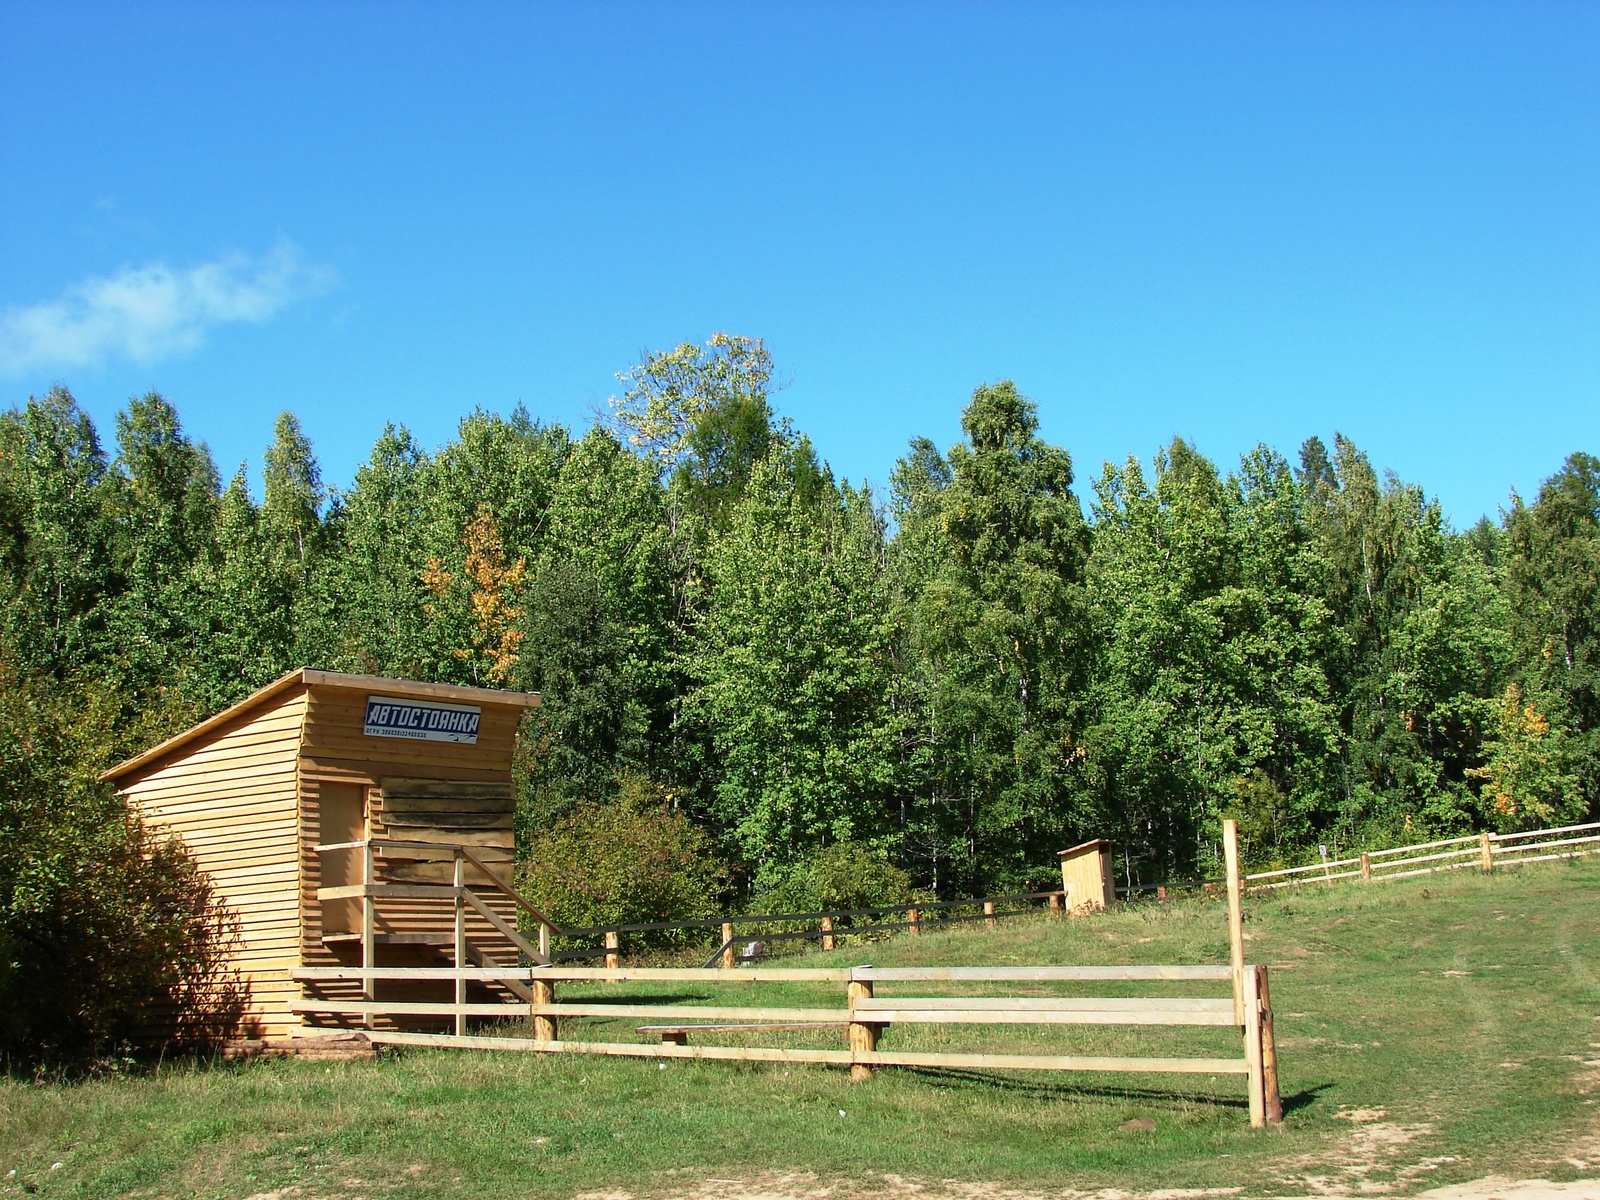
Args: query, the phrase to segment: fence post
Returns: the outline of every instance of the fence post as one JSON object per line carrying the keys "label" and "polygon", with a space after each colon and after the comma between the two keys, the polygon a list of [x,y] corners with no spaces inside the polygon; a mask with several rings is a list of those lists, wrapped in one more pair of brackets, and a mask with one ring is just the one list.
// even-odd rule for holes
{"label": "fence post", "polygon": [[821,919],[822,945],[823,951],[833,951],[836,947],[833,921],[831,916],[825,915]]}
{"label": "fence post", "polygon": [[1270,999],[1268,969],[1264,966],[1255,967],[1258,984],[1258,998],[1260,1010],[1261,1057],[1266,1121],[1270,1124],[1280,1124],[1283,1118],[1282,1100],[1279,1087],[1273,1016]]}
{"label": "fence post", "polygon": [[[556,1018],[536,1015],[534,1019],[535,1042],[549,1042],[557,1039],[557,1031]],[[555,1002],[555,986],[553,982],[540,980],[535,971],[531,986],[534,1004],[550,1004]]]}
{"label": "fence post", "polygon": [[907,910],[910,932],[914,935],[920,935],[919,912],[918,908],[910,906]]}
{"label": "fence post", "polygon": [[1232,969],[1235,1022],[1242,1027],[1246,1025],[1246,1011],[1242,938],[1242,917],[1236,820],[1223,819],[1223,833],[1226,873],[1231,964]]}
{"label": "fence post", "polygon": [[1163,904],[1167,902],[1167,888],[1163,885],[1156,888],[1158,903]]}
{"label": "fence post", "polygon": [[732,945],[733,937],[733,927],[731,923],[722,923],[721,932],[723,948],[722,952],[721,969],[733,969],[735,965],[735,953]]}
{"label": "fence post", "polygon": [[541,921],[538,928],[538,947],[540,955],[548,962],[551,958],[551,925],[547,922]]}
{"label": "fence post", "polygon": [[466,915],[464,894],[465,884],[465,860],[459,848],[455,853],[453,863],[454,909],[454,964],[456,971],[454,998],[456,1009],[454,1016],[454,1032],[457,1037],[466,1036],[466,1015],[467,983],[462,971],[466,964]]}
{"label": "fence post", "polygon": [[1057,918],[1061,917],[1064,912],[1063,899],[1064,893],[1058,892],[1050,893],[1048,902],[1051,916]]}
{"label": "fence post", "polygon": [[1360,855],[1360,877],[1363,882],[1370,882],[1372,879],[1372,873],[1369,852],[1363,851]]}
{"label": "fence post", "polygon": [[619,967],[620,957],[620,943],[619,934],[615,931],[608,931],[605,935],[605,964],[608,969],[615,969]]}
{"label": "fence post", "polygon": [[[852,1020],[847,1027],[848,1047],[853,1052],[870,1052],[876,1049],[878,1026]],[[872,998],[874,985],[869,981],[852,981],[847,984],[847,998],[852,1017],[858,1000]],[[862,1063],[851,1063],[850,1076],[853,1081],[870,1079],[872,1072],[870,1066]]]}
{"label": "fence post", "polygon": [[1248,1066],[1249,1113],[1251,1128],[1262,1128],[1266,1122],[1261,1011],[1255,967],[1245,969],[1250,993],[1246,1002],[1243,1028],[1245,1055]]}
{"label": "fence post", "polygon": [[[374,882],[374,852],[369,836],[362,844],[362,880],[364,887],[362,902],[362,966],[366,969],[375,968],[375,899],[372,893]],[[377,980],[368,975],[363,981],[364,1000],[376,1001]],[[373,1016],[370,1012],[364,1015],[363,1024],[370,1029],[375,1024]]]}
{"label": "fence post", "polygon": [[995,927],[995,906],[993,901],[984,901],[983,910],[985,918],[985,926],[987,930],[993,930]]}
{"label": "fence post", "polygon": [[1493,868],[1491,842],[1491,834],[1487,830],[1482,832],[1480,839],[1481,868],[1484,873],[1490,872]]}

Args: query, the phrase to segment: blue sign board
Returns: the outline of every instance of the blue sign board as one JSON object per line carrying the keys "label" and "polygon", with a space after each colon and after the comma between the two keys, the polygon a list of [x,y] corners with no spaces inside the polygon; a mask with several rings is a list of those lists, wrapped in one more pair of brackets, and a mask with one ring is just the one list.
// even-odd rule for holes
{"label": "blue sign board", "polygon": [[368,736],[390,737],[472,744],[476,743],[481,713],[479,707],[371,695],[367,702],[364,733]]}

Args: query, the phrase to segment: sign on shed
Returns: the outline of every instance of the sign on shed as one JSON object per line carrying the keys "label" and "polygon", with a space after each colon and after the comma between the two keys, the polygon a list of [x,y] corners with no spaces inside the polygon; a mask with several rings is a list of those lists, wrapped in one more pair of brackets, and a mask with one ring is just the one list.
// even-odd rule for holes
{"label": "sign on shed", "polygon": [[479,707],[382,696],[372,696],[367,699],[364,732],[365,736],[388,737],[472,744],[476,743],[481,714]]}

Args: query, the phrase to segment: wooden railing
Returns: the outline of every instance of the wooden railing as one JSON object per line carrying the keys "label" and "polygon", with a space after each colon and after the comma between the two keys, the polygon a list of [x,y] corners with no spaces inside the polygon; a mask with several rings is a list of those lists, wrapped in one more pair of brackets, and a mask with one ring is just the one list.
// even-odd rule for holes
{"label": "wooden railing", "polygon": [[[294,1003],[298,1012],[371,1018],[454,1018],[455,1034],[373,1029],[370,1040],[393,1044],[671,1058],[847,1064],[858,1078],[877,1066],[1245,1075],[1248,1079],[1251,1125],[1282,1119],[1266,967],[1255,966],[1083,966],[789,969],[758,968],[731,973],[712,968],[580,968],[548,966],[486,968],[458,966],[454,968],[303,967],[292,973],[313,990],[325,982],[360,980],[369,989],[378,980],[456,980],[454,1003],[357,1001],[313,997]],[[894,1050],[878,1047],[882,1034],[895,1025],[1077,1025],[1233,1027],[1242,1037],[1242,1056],[1235,1058],[1138,1057]],[[556,984],[598,981],[694,982],[700,984],[825,983],[845,985],[844,1003],[837,1007],[708,1006],[610,1001],[557,1002]],[[945,996],[875,994],[875,984],[1056,983],[1231,983],[1234,995],[1217,997]],[[840,1028],[846,1049],[688,1044],[690,1036]],[[574,1020],[618,1018],[650,1021],[638,1031],[659,1036],[657,1043],[566,1040],[557,1032]],[[524,1005],[466,1004],[463,992],[468,981],[516,984],[533,998]],[[504,1017],[512,1013],[533,1019],[533,1038],[464,1034],[468,1017]]]}
{"label": "wooden railing", "polygon": [[[373,838],[356,841],[316,845],[317,853],[360,852],[361,883],[317,888],[318,902],[357,899],[361,901],[360,945],[364,1003],[377,1004],[372,984],[376,977],[377,903],[382,899],[449,901],[453,909],[453,935],[451,939],[456,987],[457,1033],[465,1033],[467,976],[462,971],[498,969],[467,939],[467,914],[470,910],[536,964],[550,964],[550,939],[555,927],[545,915],[502,879],[467,845]],[[452,882],[448,885],[385,881],[379,877],[378,858],[390,856],[412,861],[450,861],[453,865]],[[531,943],[519,930],[483,901],[474,888],[486,885],[510,898],[536,921],[537,944]],[[441,978],[439,972],[449,968],[424,968],[431,978]],[[468,881],[469,871],[475,871],[483,881]]]}
{"label": "wooden railing", "polygon": [[1490,872],[1499,861],[1510,864],[1578,857],[1600,851],[1600,822],[1509,834],[1483,833],[1387,849],[1361,852],[1358,856],[1331,859],[1309,865],[1248,874],[1243,879],[1246,890],[1268,890],[1311,883],[1327,883],[1351,879],[1374,882],[1473,867]]}
{"label": "wooden railing", "polygon": [[[1034,902],[1044,900],[1043,910],[1054,916],[1066,916],[1065,891],[1042,891],[943,901],[921,900],[897,905],[794,913],[753,913],[696,920],[645,922],[555,930],[558,935],[567,940],[599,939],[599,945],[564,949],[551,955],[556,962],[605,957],[607,967],[619,965],[623,935],[699,931],[721,936],[704,965],[731,967],[752,958],[737,951],[738,942],[749,940],[763,944],[790,941],[817,942],[823,950],[834,950],[846,938],[905,931],[914,935],[941,927],[981,922],[992,931],[1000,920],[1038,914],[1042,908]],[[739,927],[755,929],[743,935],[734,934]]]}

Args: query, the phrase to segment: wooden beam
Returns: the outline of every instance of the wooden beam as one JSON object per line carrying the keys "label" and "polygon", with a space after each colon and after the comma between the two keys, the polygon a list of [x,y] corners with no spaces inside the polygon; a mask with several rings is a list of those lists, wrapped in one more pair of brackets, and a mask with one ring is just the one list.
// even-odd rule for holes
{"label": "wooden beam", "polygon": [[652,1019],[670,1021],[674,1019],[749,1022],[817,1022],[843,1024],[851,1021],[849,1010],[834,1009],[738,1007],[609,1003],[579,1003],[567,1002],[532,1006],[530,1010],[533,1014],[564,1017]]}
{"label": "wooden beam", "polygon": [[1224,998],[1160,997],[898,997],[859,999],[854,1007],[863,1010],[902,1009],[949,1009],[1019,1011],[1023,1010],[1056,1011],[1192,1012],[1230,1015],[1232,1010],[1231,1000]]}
{"label": "wooden beam", "polygon": [[[526,1003],[548,1002],[548,998],[541,1002],[533,990],[525,981],[529,974],[528,968],[519,971],[508,971],[498,976],[485,976],[482,982],[496,982]],[[465,947],[468,960],[482,967],[495,967],[482,950],[468,942]],[[468,977],[463,972],[460,977],[464,982]]]}
{"label": "wooden beam", "polygon": [[[467,967],[458,971],[450,967],[390,967],[368,968],[340,966],[303,966],[290,968],[288,974],[291,979],[307,982],[360,981],[366,979],[401,980],[453,980],[457,975],[470,981],[502,983],[508,981],[527,983],[536,968],[487,964],[481,967]],[[469,942],[468,953],[470,958],[474,949]]]}
{"label": "wooden beam", "polygon": [[869,1016],[873,1021],[896,1024],[996,1024],[1179,1026],[1208,1026],[1235,1028],[1231,1011],[1219,1013],[1188,1011],[1139,1011],[1092,1009],[969,1009],[893,1007],[893,1000],[885,1000],[882,1007],[857,1008],[858,1019]]}
{"label": "wooden beam", "polygon": [[1245,1001],[1239,861],[1236,820],[1230,818],[1222,820],[1226,871],[1231,973],[1236,1024],[1243,1028],[1245,1021]]}
{"label": "wooden beam", "polygon": [[1249,990],[1245,1003],[1244,1046],[1248,1072],[1250,1125],[1254,1128],[1263,1128],[1266,1122],[1264,1076],[1258,984],[1255,967],[1245,968],[1245,982]]}
{"label": "wooden beam", "polygon": [[380,781],[385,813],[392,811],[395,805],[411,809],[428,807],[428,802],[444,799],[457,803],[493,803],[514,805],[514,786],[509,782],[492,782],[384,777]]}
{"label": "wooden beam", "polygon": [[852,968],[754,968],[728,973],[718,968],[621,968],[614,970],[598,967],[536,967],[536,977],[573,982],[618,980],[623,981],[658,981],[734,983],[797,982],[849,983],[852,976]]}
{"label": "wooden beam", "polygon": [[[555,1002],[555,983],[539,979],[532,984],[530,1004],[530,1010],[535,1007],[547,1007]],[[554,1042],[558,1035],[558,1026],[555,1019],[547,1015],[536,1015],[534,1019],[535,1039],[542,1043]]]}
{"label": "wooden beam", "polygon": [[873,996],[873,984],[869,981],[852,980],[846,987],[851,1019],[847,1029],[847,1041],[852,1055],[851,1078],[856,1081],[868,1080],[871,1075],[870,1067],[859,1061],[859,1055],[875,1051],[877,1043],[879,1030],[878,1025],[856,1020],[855,1013],[859,1006]]}
{"label": "wooden beam", "polygon": [[462,889],[462,896],[470,906],[493,927],[526,954],[537,962],[545,962],[549,961],[523,935],[491,909],[469,889]]}
{"label": "wooden beam", "polygon": [[848,1028],[848,1022],[810,1022],[771,1022],[704,1024],[667,1024],[638,1026],[637,1031],[641,1033],[686,1033],[772,1031],[800,1031],[816,1029],[829,1029]]}
{"label": "wooden beam", "polygon": [[1260,1009],[1261,1051],[1265,1100],[1265,1118],[1268,1124],[1281,1124],[1283,1117],[1283,1109],[1278,1077],[1277,1057],[1267,967],[1261,966],[1255,968],[1258,984],[1258,997]]}
{"label": "wooden beam", "polygon": [[[454,936],[453,955],[454,966],[459,969],[466,966],[466,914],[464,876],[465,863],[458,853],[453,859],[453,932]],[[458,974],[454,984],[457,1009],[455,1020],[455,1033],[462,1036],[466,1035],[466,1025],[467,981]]]}
{"label": "wooden beam", "polygon": [[[525,1012],[532,1016],[646,1019],[671,1019],[674,1015],[696,1020],[764,1022],[819,1021],[830,1024],[847,1024],[850,1017],[848,1010],[716,1007],[700,1006],[558,1003],[522,1005],[506,1002],[468,1003],[465,1008],[468,1015],[510,1015]],[[313,997],[295,1000],[290,1005],[298,1011],[383,1015],[423,1015],[452,1016],[458,1011],[455,1002],[401,1001],[376,1001]]]}
{"label": "wooden beam", "polygon": [[596,1055],[749,1061],[801,1062],[848,1065],[858,1061],[865,1065],[996,1069],[1244,1075],[1249,1071],[1245,1061],[1237,1059],[1191,1059],[894,1052],[743,1047],[686,1046],[627,1043],[539,1042],[534,1039],[408,1033],[383,1030],[368,1035],[371,1042],[467,1049],[582,1053]]}
{"label": "wooden beam", "polygon": [[851,972],[851,977],[859,981],[954,982],[1003,982],[1204,981],[1226,982],[1232,978],[1230,968],[1225,966],[1195,965],[1151,966],[1118,965],[1112,966],[962,967],[902,968],[858,967]]}

